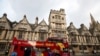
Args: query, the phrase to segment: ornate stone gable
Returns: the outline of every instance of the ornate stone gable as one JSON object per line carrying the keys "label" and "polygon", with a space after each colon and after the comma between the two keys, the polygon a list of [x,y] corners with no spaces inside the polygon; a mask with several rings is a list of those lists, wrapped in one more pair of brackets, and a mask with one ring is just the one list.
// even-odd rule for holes
{"label": "ornate stone gable", "polygon": [[89,31],[85,25],[83,24],[79,25],[81,26],[79,30],[80,35],[89,35],[90,36],[91,35]]}
{"label": "ornate stone gable", "polygon": [[7,14],[5,12],[2,17],[0,19],[0,28],[7,29],[11,29],[11,23],[9,19],[8,21]]}
{"label": "ornate stone gable", "polygon": [[30,25],[27,20],[26,16],[24,14],[24,18],[12,29],[17,30],[21,30],[28,31],[32,31],[32,29]]}
{"label": "ornate stone gable", "polygon": [[44,19],[38,24],[41,25],[47,26],[47,24]]}
{"label": "ornate stone gable", "polygon": [[73,33],[74,34],[80,35],[79,34],[76,28],[73,24],[72,22],[71,22],[67,29],[70,35],[71,34]]}
{"label": "ornate stone gable", "polygon": [[45,19],[43,19],[34,30],[35,32],[39,32],[39,30],[46,30],[44,31],[48,32],[48,26],[46,22],[43,20]]}

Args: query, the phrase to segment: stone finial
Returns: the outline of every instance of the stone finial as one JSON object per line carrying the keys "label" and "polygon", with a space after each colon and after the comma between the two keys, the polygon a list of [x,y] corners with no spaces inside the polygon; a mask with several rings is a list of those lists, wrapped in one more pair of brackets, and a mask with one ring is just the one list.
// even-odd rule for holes
{"label": "stone finial", "polygon": [[73,25],[73,22],[70,22],[70,25]]}
{"label": "stone finial", "polygon": [[3,16],[7,16],[6,12],[5,14],[4,12]]}
{"label": "stone finial", "polygon": [[37,22],[38,21],[38,17],[36,17]]}
{"label": "stone finial", "polygon": [[81,26],[82,29],[84,26],[84,24],[79,25]]}
{"label": "stone finial", "polygon": [[26,18],[26,15],[24,15],[24,18]]}
{"label": "stone finial", "polygon": [[38,25],[38,17],[36,17],[35,24]]}

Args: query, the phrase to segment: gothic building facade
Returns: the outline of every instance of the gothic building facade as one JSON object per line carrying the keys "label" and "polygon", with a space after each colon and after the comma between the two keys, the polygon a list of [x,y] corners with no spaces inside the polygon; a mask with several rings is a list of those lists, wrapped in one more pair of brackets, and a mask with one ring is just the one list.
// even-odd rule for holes
{"label": "gothic building facade", "polygon": [[40,22],[39,21],[38,23],[39,19],[40,18],[36,17],[35,22],[34,24],[29,23],[25,14],[23,17],[23,19],[18,22],[14,21],[15,22],[11,22],[7,17],[7,15],[5,12],[3,15],[0,19],[0,53],[1,53],[6,50],[9,49],[10,44],[12,41],[13,37],[16,37],[17,39],[24,40],[33,40],[44,41],[49,37],[58,37],[67,38],[68,41],[70,46],[70,52],[73,51],[76,53],[84,52],[85,53],[92,53],[93,51],[100,52],[100,23],[95,21],[92,15],[90,14],[91,21],[89,29],[83,24],[81,24],[79,29],[77,29],[74,25],[72,21],[68,27],[67,26],[66,21],[66,17],[65,10],[63,9],[59,9],[61,10],[51,10],[49,16],[48,20],[49,24],[48,25],[44,19]]}

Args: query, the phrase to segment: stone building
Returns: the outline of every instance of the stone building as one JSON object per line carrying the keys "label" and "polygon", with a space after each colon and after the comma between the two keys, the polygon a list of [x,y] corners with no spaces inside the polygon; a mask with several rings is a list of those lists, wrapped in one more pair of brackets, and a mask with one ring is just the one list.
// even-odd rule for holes
{"label": "stone building", "polygon": [[39,21],[38,23],[39,19],[40,18],[36,17],[35,22],[34,24],[29,23],[27,18],[25,14],[22,19],[23,20],[18,21],[20,22],[13,21],[15,22],[11,22],[7,17],[7,15],[5,12],[1,18],[0,16],[0,53],[2,53],[6,50],[9,49],[9,45],[11,45],[8,43],[12,42],[13,37],[16,37],[17,39],[24,40],[33,40],[44,41],[49,37],[58,37],[67,38],[68,41],[70,46],[70,52],[74,51],[76,53],[81,53],[79,52],[86,53],[92,53],[93,51],[100,52],[100,23],[95,21],[95,20],[92,15],[91,13],[90,16],[91,21],[89,29],[83,24],[81,24],[79,29],[74,26],[73,22],[72,21],[68,27],[67,28],[66,19],[66,14],[64,9],[59,9],[61,10],[51,10],[49,16],[48,20],[49,24],[48,25],[44,19],[40,22]]}
{"label": "stone building", "polygon": [[63,9],[58,10],[60,11],[55,10],[51,10],[49,16],[49,33],[50,33],[49,37],[56,37],[60,36],[63,37],[67,37],[67,33],[68,35],[66,28],[67,28],[66,23],[66,17],[65,10]]}

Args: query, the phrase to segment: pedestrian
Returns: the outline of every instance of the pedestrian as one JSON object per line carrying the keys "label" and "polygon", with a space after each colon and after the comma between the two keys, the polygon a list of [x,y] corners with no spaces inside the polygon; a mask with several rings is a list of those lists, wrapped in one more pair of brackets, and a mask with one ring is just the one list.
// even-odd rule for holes
{"label": "pedestrian", "polygon": [[48,53],[48,56],[53,56],[53,54],[50,50]]}
{"label": "pedestrian", "polygon": [[11,56],[17,56],[17,52],[15,51],[14,50],[11,54]]}
{"label": "pedestrian", "polygon": [[53,56],[61,56],[58,50],[56,49],[54,49],[53,54]]}

